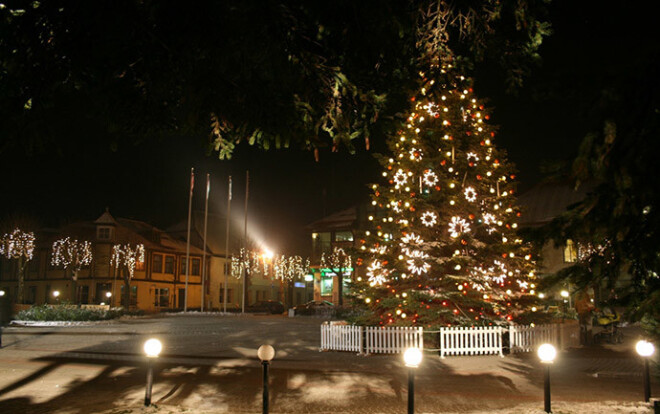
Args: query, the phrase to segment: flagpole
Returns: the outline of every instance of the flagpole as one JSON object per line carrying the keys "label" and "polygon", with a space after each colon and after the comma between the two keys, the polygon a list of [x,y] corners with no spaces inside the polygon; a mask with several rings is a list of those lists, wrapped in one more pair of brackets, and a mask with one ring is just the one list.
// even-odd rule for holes
{"label": "flagpole", "polygon": [[205,211],[204,222],[203,249],[202,272],[201,295],[201,311],[204,312],[205,294],[206,291],[205,286],[206,259],[207,237],[208,209],[208,204],[210,189],[210,176],[207,172],[206,192]]}
{"label": "flagpole", "polygon": [[192,200],[194,184],[194,168],[191,168],[190,190],[189,197],[188,223],[187,230],[186,262],[185,277],[184,304],[184,312],[187,312],[187,307],[189,275],[190,261],[189,263],[190,255],[190,245],[191,223],[191,218]]}
{"label": "flagpole", "polygon": [[223,294],[224,312],[227,313],[227,297],[228,279],[228,275],[231,270],[231,265],[229,252],[230,252],[229,244],[230,222],[230,214],[232,194],[232,181],[231,176],[229,176],[228,183],[227,213],[226,222],[226,246],[225,244],[226,254],[225,252],[226,259],[225,263],[226,263]]}
{"label": "flagpole", "polygon": [[[244,236],[244,240],[243,244],[244,250],[247,255],[247,231],[248,209],[249,187],[249,170],[246,170],[246,183],[245,206],[245,213]],[[246,290],[247,285],[246,280],[248,278],[249,272],[248,268],[249,264],[245,266],[245,270],[243,279],[242,294],[242,314],[245,310]]]}

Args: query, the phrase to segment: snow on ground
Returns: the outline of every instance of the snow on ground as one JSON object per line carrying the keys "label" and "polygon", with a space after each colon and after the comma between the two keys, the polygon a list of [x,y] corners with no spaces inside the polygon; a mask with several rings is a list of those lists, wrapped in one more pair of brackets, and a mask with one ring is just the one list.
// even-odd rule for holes
{"label": "snow on ground", "polygon": [[[553,402],[552,407],[552,413],[557,414],[601,414],[605,413],[628,414],[652,414],[653,410],[652,405],[648,403],[637,402],[627,403],[608,401],[602,402],[579,403],[569,402]],[[115,409],[103,412],[102,414],[174,414],[178,413],[201,414],[226,414],[228,411],[220,410],[196,410],[188,407],[165,405],[160,406],[142,407],[128,407],[119,409]],[[469,414],[545,414],[543,407],[543,401],[536,403],[528,403],[512,408],[501,410],[484,409],[483,411],[476,411],[462,412]],[[445,411],[441,412],[421,412],[418,414],[452,414],[458,412],[452,411]],[[360,414],[361,410],[356,412],[343,412],[333,411],[333,414]],[[282,412],[271,409],[270,412],[277,414]]]}

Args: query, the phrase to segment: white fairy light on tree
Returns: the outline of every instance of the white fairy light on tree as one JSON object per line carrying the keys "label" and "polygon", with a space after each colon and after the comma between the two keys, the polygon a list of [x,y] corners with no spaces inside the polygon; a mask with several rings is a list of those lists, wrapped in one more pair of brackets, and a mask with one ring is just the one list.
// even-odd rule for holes
{"label": "white fairy light on tree", "polygon": [[352,258],[342,248],[334,247],[330,255],[322,254],[321,261],[321,266],[332,269],[337,275],[338,285],[338,302],[339,306],[343,306],[343,279],[345,271],[351,268],[352,264]]}
{"label": "white fairy light on tree", "polygon": [[449,230],[451,238],[458,238],[461,234],[466,233],[470,231],[470,227],[469,223],[465,220],[459,217],[453,216],[449,225]]}
{"label": "white fairy light on tree", "polygon": [[110,261],[110,265],[114,267],[123,274],[125,288],[124,297],[124,306],[128,307],[130,303],[130,283],[134,275],[134,273],[138,264],[143,264],[145,260],[145,249],[143,244],[138,244],[133,246],[129,243],[123,244],[117,244],[112,247],[112,255]]}
{"label": "white fairy light on tree", "polygon": [[91,263],[93,256],[90,242],[86,241],[80,241],[68,237],[55,241],[52,246],[51,263],[54,266],[62,266],[66,272],[69,268],[72,272],[72,299],[78,302],[77,287],[78,274],[82,267],[87,266]]}
{"label": "white fairy light on tree", "polygon": [[422,224],[426,226],[426,227],[430,227],[434,226],[437,222],[437,216],[434,212],[426,211],[428,212],[424,212],[420,218]]}
{"label": "white fairy light on tree", "polygon": [[24,290],[25,268],[28,262],[32,259],[35,246],[35,236],[33,232],[25,232],[17,228],[10,233],[5,234],[0,242],[0,255],[4,256],[8,258],[17,260],[18,266],[18,288],[17,297],[18,303],[23,303],[24,299]]}

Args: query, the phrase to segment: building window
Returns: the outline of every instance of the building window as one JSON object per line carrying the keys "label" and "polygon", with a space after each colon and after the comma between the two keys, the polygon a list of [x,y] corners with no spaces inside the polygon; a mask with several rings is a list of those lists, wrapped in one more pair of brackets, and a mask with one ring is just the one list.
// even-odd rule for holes
{"label": "building window", "polygon": [[81,304],[88,304],[89,302],[89,286],[85,285],[83,285],[78,287],[79,292],[78,294],[78,298]]}
{"label": "building window", "polygon": [[155,291],[155,306],[158,307],[169,307],[169,288],[156,288]]}
{"label": "building window", "polygon": [[112,289],[112,284],[110,283],[97,283],[96,286],[96,298],[95,302],[98,303],[105,302],[108,300],[107,293],[111,293]]}
{"label": "building window", "polygon": [[174,257],[169,255],[165,257],[164,273],[169,274],[174,274]]}
{"label": "building window", "polygon": [[332,295],[333,291],[333,277],[331,276],[327,276],[324,274],[322,274],[321,279],[321,295],[325,296],[330,295]]}
{"label": "building window", "polygon": [[[130,293],[129,304],[132,306],[137,306],[137,286],[130,286]],[[126,286],[125,285],[121,285],[121,297],[123,301]]]}
{"label": "building window", "polygon": [[192,258],[191,261],[191,267],[190,274],[199,276],[201,273],[200,264],[201,262],[199,258]]}
{"label": "building window", "polygon": [[231,264],[229,261],[225,261],[223,265],[223,269],[224,275],[230,275],[231,273]]}
{"label": "building window", "polygon": [[[227,304],[232,303],[233,297],[233,291],[232,289],[228,289],[227,292]],[[220,287],[219,294],[219,301],[221,304],[224,303],[224,287]]]}
{"label": "building window", "polygon": [[352,241],[354,240],[352,232],[348,231],[343,231],[339,232],[335,232],[335,241],[338,242],[347,242]]}
{"label": "building window", "polygon": [[153,254],[152,261],[152,273],[163,273],[163,255],[161,254]]}
{"label": "building window", "polygon": [[103,241],[110,241],[112,238],[112,227],[106,226],[101,226],[97,228],[97,239]]}
{"label": "building window", "polygon": [[575,243],[570,239],[567,239],[566,242],[564,249],[564,262],[567,263],[573,263],[577,262],[577,247]]}
{"label": "building window", "polygon": [[180,272],[178,272],[182,275],[185,275],[186,273],[186,258],[184,257],[182,257],[180,261]]}

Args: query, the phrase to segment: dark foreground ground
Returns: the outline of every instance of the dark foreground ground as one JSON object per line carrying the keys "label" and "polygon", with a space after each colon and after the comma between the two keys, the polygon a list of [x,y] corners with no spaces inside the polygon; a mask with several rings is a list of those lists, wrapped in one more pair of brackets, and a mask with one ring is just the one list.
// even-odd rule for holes
{"label": "dark foreground ground", "polygon": [[[169,315],[117,321],[92,325],[59,327],[10,327],[3,330],[3,347],[0,351],[0,413],[256,413],[261,412],[261,368],[255,349],[266,343],[275,346],[276,356],[271,366],[271,413],[405,413],[407,408],[407,373],[400,356],[358,356],[353,353],[319,352],[320,319],[275,316]],[[416,377],[416,413],[451,413],[456,412],[543,413],[543,370],[534,354],[438,358],[437,354],[427,353]],[[553,412],[558,413],[652,413],[650,406],[642,403],[642,364],[633,349],[639,331],[626,327],[624,344],[574,349],[561,353],[552,368]],[[152,400],[157,407],[142,408],[146,372],[141,346],[152,335],[164,342],[163,354],[157,362]],[[654,382],[656,392],[660,391],[658,384]]]}

